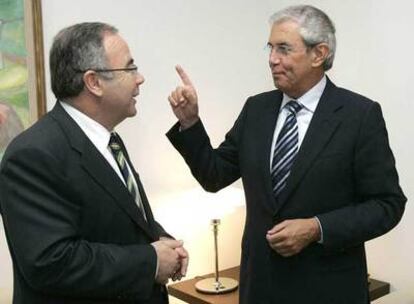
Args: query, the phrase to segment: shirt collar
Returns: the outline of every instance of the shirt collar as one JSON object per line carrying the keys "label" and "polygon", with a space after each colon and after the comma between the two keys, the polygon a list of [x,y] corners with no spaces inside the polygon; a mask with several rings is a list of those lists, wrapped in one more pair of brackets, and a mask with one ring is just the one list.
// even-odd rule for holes
{"label": "shirt collar", "polygon": [[325,74],[320,81],[303,95],[299,98],[295,99],[295,98],[290,97],[284,93],[283,92],[283,97],[281,107],[282,108],[291,100],[295,100],[299,103],[306,109],[311,112],[314,113],[315,110],[317,106],[325,88],[327,81]]}
{"label": "shirt collar", "polygon": [[102,152],[107,149],[110,138],[110,132],[103,126],[82,112],[77,109],[66,102],[60,101],[61,104],[65,111],[72,117],[92,143],[96,146],[98,150]]}

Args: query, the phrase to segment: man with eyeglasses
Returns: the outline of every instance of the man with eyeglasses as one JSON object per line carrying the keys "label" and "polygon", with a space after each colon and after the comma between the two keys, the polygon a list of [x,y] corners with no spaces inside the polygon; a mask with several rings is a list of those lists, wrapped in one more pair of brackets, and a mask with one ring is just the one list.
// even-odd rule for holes
{"label": "man with eyeglasses", "polygon": [[187,74],[178,65],[177,70],[184,83],[168,96],[172,109],[179,121],[166,135],[186,161],[195,177],[206,190],[216,192],[242,177],[246,200],[246,222],[242,243],[242,253],[240,269],[240,304],[331,304],[338,303],[367,304],[369,300],[364,242],[386,233],[399,222],[404,211],[406,199],[400,187],[393,155],[389,145],[384,121],[379,104],[357,94],[335,86],[324,73],[332,67],[336,46],[334,25],[325,13],[313,6],[302,5],[285,8],[271,16],[271,29],[268,42],[270,70],[277,90],[263,93],[249,98],[233,127],[218,148],[213,149],[198,114],[197,93]]}
{"label": "man with eyeglasses", "polygon": [[14,267],[14,304],[42,303],[129,303],[162,304],[169,303],[165,284],[171,278],[176,281],[186,274],[188,255],[181,241],[174,240],[155,220],[139,177],[132,164],[123,143],[113,129],[126,118],[136,115],[136,98],[144,78],[137,70],[127,44],[114,27],[101,23],[81,23],[66,28],[59,32],[55,38],[50,52],[50,64],[52,88],[57,100],[55,107],[39,121],[16,138],[6,150],[0,169],[0,203],[6,235]]}

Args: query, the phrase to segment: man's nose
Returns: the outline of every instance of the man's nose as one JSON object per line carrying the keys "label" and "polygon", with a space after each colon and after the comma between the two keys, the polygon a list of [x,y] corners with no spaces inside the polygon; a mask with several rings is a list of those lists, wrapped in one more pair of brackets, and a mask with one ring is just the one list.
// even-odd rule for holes
{"label": "man's nose", "polygon": [[272,49],[269,54],[269,64],[274,65],[280,63],[280,55],[273,49]]}
{"label": "man's nose", "polygon": [[140,73],[138,73],[136,78],[136,82],[139,86],[140,85],[145,82],[145,80],[144,76]]}

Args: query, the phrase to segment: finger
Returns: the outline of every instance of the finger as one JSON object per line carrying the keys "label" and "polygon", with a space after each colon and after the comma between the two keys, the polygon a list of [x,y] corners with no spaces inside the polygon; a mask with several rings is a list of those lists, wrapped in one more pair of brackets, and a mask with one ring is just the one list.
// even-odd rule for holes
{"label": "finger", "polygon": [[181,276],[185,276],[187,272],[189,262],[189,258],[186,258],[182,259],[181,263],[181,267],[180,272]]}
{"label": "finger", "polygon": [[185,247],[179,247],[175,249],[178,254],[179,254],[180,258],[187,258],[188,256],[188,252],[183,248]]}
{"label": "finger", "polygon": [[182,93],[186,100],[195,100],[197,97],[194,90],[190,88],[186,87],[184,87]]}
{"label": "finger", "polygon": [[171,95],[169,97],[168,95],[168,100],[170,104],[173,108],[177,107],[178,104],[177,103]]}
{"label": "finger", "polygon": [[266,238],[270,243],[275,244],[283,242],[287,239],[287,237],[283,230],[273,234],[268,234],[267,233]]}
{"label": "finger", "polygon": [[271,244],[270,247],[276,252],[281,255],[287,254],[289,252],[289,248],[277,246],[275,244]]}
{"label": "finger", "polygon": [[291,250],[291,246],[286,242],[276,242],[278,243],[273,243],[272,246],[277,250]]}
{"label": "finger", "polygon": [[171,95],[172,98],[175,102],[175,107],[181,106],[186,103],[186,99],[182,97],[184,96],[179,92],[178,88],[172,92]]}
{"label": "finger", "polygon": [[276,245],[274,249],[279,253],[284,256],[290,256],[295,255],[302,251],[303,247],[296,244],[285,244],[281,246],[277,245]]}
{"label": "finger", "polygon": [[294,252],[294,248],[286,243],[278,243],[273,245],[273,249],[277,252],[282,255],[290,254]]}
{"label": "finger", "polygon": [[177,271],[177,272],[173,274],[172,279],[173,281],[180,280],[181,280],[182,276],[180,272],[181,271]]}
{"label": "finger", "polygon": [[287,225],[287,221],[284,221],[276,225],[271,229],[266,232],[269,234],[273,234],[278,232],[284,229]]}
{"label": "finger", "polygon": [[176,248],[176,250],[178,253],[181,259],[181,268],[180,272],[182,276],[185,276],[186,274],[189,262],[189,256],[187,250],[183,247],[178,247],[180,248]]}
{"label": "finger", "polygon": [[171,94],[171,96],[175,101],[178,106],[179,100],[178,94],[176,90],[174,90]]}
{"label": "finger", "polygon": [[290,248],[284,243],[269,243],[270,246],[273,250],[278,251],[282,251],[287,250]]}
{"label": "finger", "polygon": [[181,247],[183,245],[183,241],[179,240],[169,239],[164,239],[160,242],[162,242],[169,247],[173,249],[178,248],[176,247]]}
{"label": "finger", "polygon": [[180,103],[184,101],[185,99],[183,95],[183,88],[182,86],[178,86],[175,91],[176,93],[176,95],[177,99]]}
{"label": "finger", "polygon": [[185,85],[193,86],[193,85],[189,77],[182,67],[179,65],[178,65],[175,67],[177,72],[183,83]]}

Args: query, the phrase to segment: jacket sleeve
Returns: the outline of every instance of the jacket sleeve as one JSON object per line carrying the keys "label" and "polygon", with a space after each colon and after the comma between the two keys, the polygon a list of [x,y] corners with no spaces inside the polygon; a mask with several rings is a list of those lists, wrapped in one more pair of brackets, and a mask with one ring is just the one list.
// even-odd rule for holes
{"label": "jacket sleeve", "polygon": [[166,134],[168,138],[173,145],[182,156],[191,170],[193,175],[204,189],[211,192],[216,192],[234,182],[241,176],[240,169],[239,158],[240,138],[242,138],[243,129],[245,118],[247,111],[247,102],[235,123],[225,137],[225,139],[215,150],[212,146],[209,137],[200,119],[193,127],[180,131],[179,128],[179,122],[174,125]]}
{"label": "jacket sleeve", "polygon": [[382,235],[394,227],[400,220],[404,212],[406,199],[399,185],[399,180],[395,165],[395,161],[389,143],[386,128],[381,109],[378,103],[372,103],[365,116],[360,129],[359,136],[356,142],[353,167],[355,188],[357,200],[347,206],[318,216],[323,229],[324,247],[335,249],[350,247]]}

